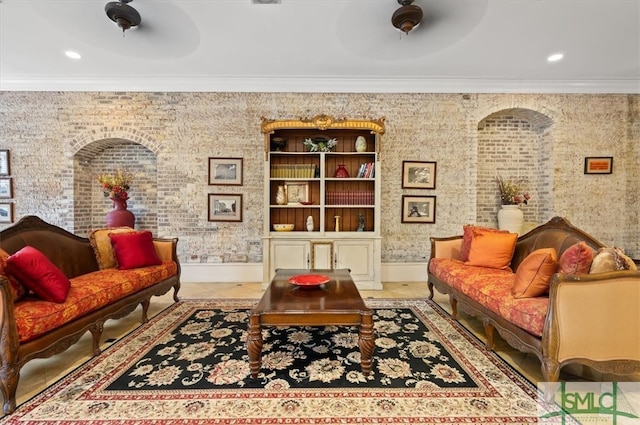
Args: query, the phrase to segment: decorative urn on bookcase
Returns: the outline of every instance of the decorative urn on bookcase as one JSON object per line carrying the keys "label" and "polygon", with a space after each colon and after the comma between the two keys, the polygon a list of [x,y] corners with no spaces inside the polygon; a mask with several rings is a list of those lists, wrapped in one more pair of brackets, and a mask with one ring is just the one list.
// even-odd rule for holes
{"label": "decorative urn on bookcase", "polygon": [[344,164],[339,164],[336,169],[334,175],[334,177],[339,178],[347,178],[349,177],[349,173]]}
{"label": "decorative urn on bookcase", "polygon": [[[281,120],[262,119],[261,131],[264,135],[265,166],[264,177],[263,285],[268,285],[278,268],[301,269],[350,269],[352,278],[360,289],[381,289],[381,211],[380,139],[385,130],[384,120],[335,118],[328,115],[319,115],[312,118]],[[275,232],[272,225],[279,223],[295,224],[291,232]],[[273,140],[287,140],[286,146],[279,151],[274,149]],[[279,203],[280,187],[286,187],[287,202]]]}

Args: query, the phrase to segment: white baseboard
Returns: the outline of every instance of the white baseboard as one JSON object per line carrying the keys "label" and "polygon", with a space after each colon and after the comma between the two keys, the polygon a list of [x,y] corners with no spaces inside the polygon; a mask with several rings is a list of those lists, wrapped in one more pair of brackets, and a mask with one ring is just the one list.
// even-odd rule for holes
{"label": "white baseboard", "polygon": [[[181,263],[181,282],[261,282],[263,277],[263,272],[262,263]],[[381,282],[426,282],[427,276],[427,263],[383,263],[381,266]]]}

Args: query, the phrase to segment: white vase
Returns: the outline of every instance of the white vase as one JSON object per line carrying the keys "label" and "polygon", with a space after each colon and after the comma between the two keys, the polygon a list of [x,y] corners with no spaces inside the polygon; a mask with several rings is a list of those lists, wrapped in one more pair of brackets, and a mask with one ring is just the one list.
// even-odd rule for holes
{"label": "white vase", "polygon": [[279,205],[286,205],[288,202],[287,194],[285,186],[278,186],[276,196],[276,204]]}
{"label": "white vase", "polygon": [[314,223],[313,218],[311,215],[307,217],[306,223],[306,227],[309,232],[313,231],[314,229]]}
{"label": "white vase", "polygon": [[507,230],[512,233],[520,234],[524,223],[524,215],[519,205],[502,205],[497,215],[498,221],[498,225],[499,229],[503,230]]}

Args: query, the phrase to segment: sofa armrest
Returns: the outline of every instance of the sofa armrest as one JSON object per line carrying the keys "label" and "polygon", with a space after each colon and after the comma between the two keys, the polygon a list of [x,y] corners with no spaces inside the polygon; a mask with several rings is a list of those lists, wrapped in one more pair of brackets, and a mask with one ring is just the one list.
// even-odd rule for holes
{"label": "sofa armrest", "polygon": [[431,245],[430,259],[439,258],[460,259],[460,254],[462,243],[462,235],[447,237],[442,238],[430,237]]}
{"label": "sofa armrest", "polygon": [[178,263],[177,252],[177,246],[178,238],[154,238],[154,245],[156,252],[161,260],[164,261],[172,260]]}
{"label": "sofa armrest", "polygon": [[557,274],[553,276],[550,289],[549,309],[546,319],[543,340],[543,349],[546,359],[552,361],[552,368],[571,362],[583,363],[603,372],[618,373],[630,373],[640,371],[640,271],[619,271],[590,275],[571,275]]}

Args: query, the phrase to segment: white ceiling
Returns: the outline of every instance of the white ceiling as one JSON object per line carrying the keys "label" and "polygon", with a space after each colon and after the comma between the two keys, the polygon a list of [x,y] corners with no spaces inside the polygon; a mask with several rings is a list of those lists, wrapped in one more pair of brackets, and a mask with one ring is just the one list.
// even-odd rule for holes
{"label": "white ceiling", "polygon": [[[396,0],[281,0],[281,4],[254,4],[249,0],[135,0],[130,3],[143,17],[141,26],[123,33],[105,14],[104,7],[108,0],[0,0],[0,90],[40,90],[329,92],[429,92],[640,93],[640,0],[415,0],[425,14],[422,24],[407,36],[391,26],[391,14],[400,7]],[[560,51],[565,54],[563,61],[548,64],[546,56]],[[83,58],[74,61],[63,54],[67,49],[79,52]]]}

